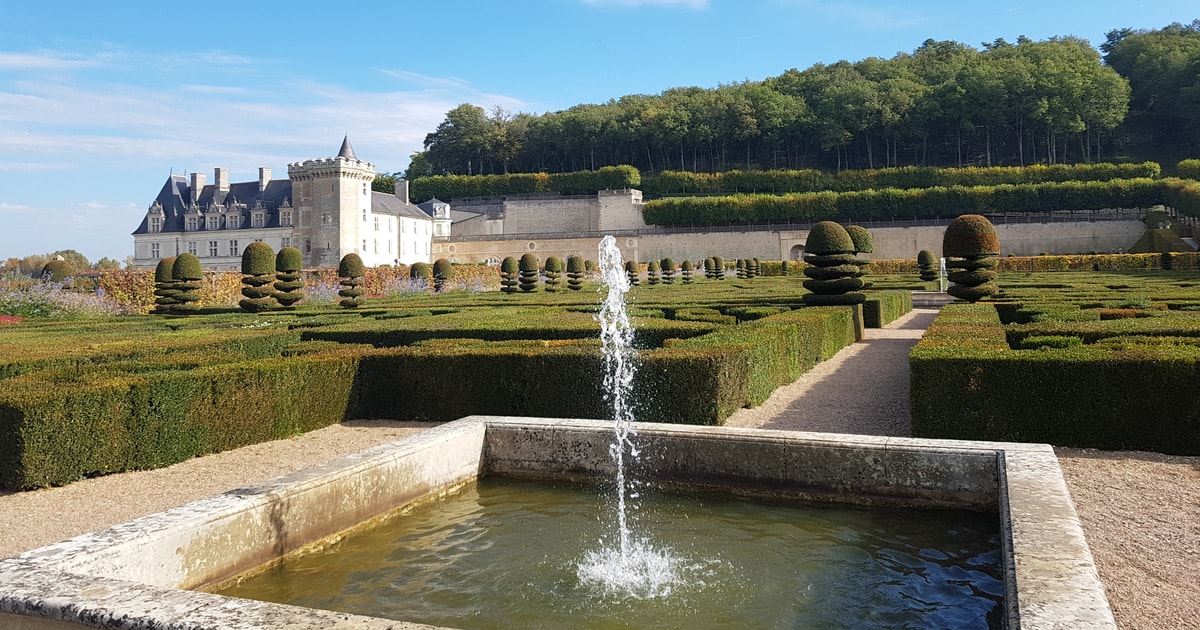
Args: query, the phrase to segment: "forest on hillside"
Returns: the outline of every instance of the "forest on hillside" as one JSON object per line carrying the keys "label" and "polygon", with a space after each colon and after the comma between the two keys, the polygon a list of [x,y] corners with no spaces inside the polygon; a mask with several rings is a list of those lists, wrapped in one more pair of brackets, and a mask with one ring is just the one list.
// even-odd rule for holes
{"label": "forest on hillside", "polygon": [[984,166],[1073,163],[1105,160],[1195,157],[1200,139],[1200,21],[1149,30],[1113,29],[1098,49],[1086,40],[1067,36],[1036,42],[1023,37],[1011,44],[1001,38],[977,48],[957,42],[928,40],[911,53],[788,70],[778,76],[709,88],[675,87],[656,95],[626,95],[603,104],[581,104],[565,110],[536,115],[462,104],[450,111],[414,157],[405,176],[502,174],[512,172],[570,172],[628,163],[649,174],[665,171],[719,172],[733,169],[882,168],[897,166]]}

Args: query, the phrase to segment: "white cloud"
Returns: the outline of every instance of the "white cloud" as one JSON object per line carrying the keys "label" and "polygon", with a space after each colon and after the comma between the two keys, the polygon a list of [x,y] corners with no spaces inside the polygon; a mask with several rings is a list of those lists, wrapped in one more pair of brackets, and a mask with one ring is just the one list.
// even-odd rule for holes
{"label": "white cloud", "polygon": [[90,60],[49,55],[14,53],[0,53],[0,70],[66,70],[79,69],[94,65],[94,61]]}

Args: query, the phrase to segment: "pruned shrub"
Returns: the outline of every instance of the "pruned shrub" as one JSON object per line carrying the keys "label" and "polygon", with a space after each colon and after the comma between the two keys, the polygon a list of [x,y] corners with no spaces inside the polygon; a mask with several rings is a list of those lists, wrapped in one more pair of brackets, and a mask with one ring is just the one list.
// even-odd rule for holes
{"label": "pruned shrub", "polygon": [[352,252],[347,254],[340,260],[338,268],[339,284],[345,288],[338,291],[338,295],[342,298],[338,303],[342,308],[356,308],[364,302],[362,286],[366,270],[364,263],[358,254]]}
{"label": "pruned shrub", "polygon": [[721,280],[725,279],[725,260],[720,256],[713,256],[714,264],[714,279]]}
{"label": "pruned shrub", "polygon": [[761,261],[757,258],[747,259],[747,278],[754,278],[761,275]]}
{"label": "pruned shrub", "polygon": [[561,259],[554,256],[550,256],[545,260],[544,268],[546,277],[545,288],[546,292],[558,292],[562,290],[562,278],[563,264]]}
{"label": "pruned shrub", "polygon": [[585,273],[593,273],[597,271],[597,264],[595,261],[588,259],[584,260]]}
{"label": "pruned shrub", "polygon": [[714,257],[707,257],[704,262],[704,271],[706,279],[717,279],[717,267]]}
{"label": "pruned shrub", "polygon": [[670,257],[666,257],[661,260],[660,265],[662,277],[662,282],[665,284],[674,284],[675,279],[677,272],[677,266],[674,260]]}
{"label": "pruned shrub", "polygon": [[586,263],[579,255],[572,255],[567,257],[566,264],[567,286],[569,290],[577,291],[582,289],[584,275],[587,272]]}
{"label": "pruned shrub", "polygon": [[694,281],[695,266],[691,260],[685,260],[681,266],[681,278],[683,284],[692,284]]}
{"label": "pruned shrub", "polygon": [[172,270],[176,257],[172,256],[160,260],[156,266],[155,273],[155,306],[152,312],[158,314],[170,313],[178,302],[177,297],[181,292],[177,287],[172,275]]}
{"label": "pruned shrub", "polygon": [[54,259],[45,263],[41,269],[40,278],[46,280],[53,282],[63,282],[73,277],[76,272],[72,265],[65,260],[58,259]]}
{"label": "pruned shrub", "polygon": [[841,225],[831,221],[822,221],[812,227],[805,245],[805,262],[809,264],[803,271],[808,278],[802,285],[810,292],[802,297],[806,305],[815,306],[860,304],[866,301],[866,295],[857,291],[865,284],[859,275],[855,245],[848,232]]}
{"label": "pruned shrub", "polygon": [[426,262],[416,262],[409,266],[409,274],[410,280],[423,282],[426,287],[433,287],[433,273],[432,266]]}
{"label": "pruned shrub", "polygon": [[453,277],[454,269],[450,261],[444,258],[439,258],[434,263],[432,269],[433,286],[435,291],[439,293],[445,291],[447,281]]}
{"label": "pruned shrub", "polygon": [[735,274],[738,279],[744,279],[747,277],[746,266],[746,260],[741,258],[737,258],[735,264]]}
{"label": "pruned shrub", "polygon": [[659,262],[655,260],[652,260],[647,263],[647,285],[657,285],[660,281],[660,266]]}
{"label": "pruned shrub", "polygon": [[1051,335],[1038,335],[1023,338],[1016,342],[1014,349],[1023,350],[1052,349],[1059,349],[1082,346],[1083,342],[1081,338],[1073,336]]}
{"label": "pruned shrub", "polygon": [[953,220],[945,231],[943,239],[943,252],[947,259],[946,268],[959,270],[948,273],[948,278],[952,285],[946,290],[949,295],[972,303],[999,292],[999,288],[994,282],[998,275],[993,269],[999,262],[993,257],[1000,253],[1000,244],[994,228],[986,218],[980,215],[962,215]]}
{"label": "pruned shrub", "polygon": [[638,286],[640,283],[640,272],[638,264],[634,261],[630,260],[625,262],[625,270],[630,286]]}
{"label": "pruned shrub", "polygon": [[241,293],[244,299],[240,300],[238,304],[241,309],[250,312],[260,312],[272,309],[278,305],[274,297],[275,265],[275,252],[269,244],[259,241],[250,243],[243,251],[241,261],[242,285]]}
{"label": "pruned shrub", "polygon": [[292,247],[284,247],[277,253],[274,263],[275,271],[274,298],[278,304],[285,308],[289,308],[304,298],[303,290],[305,286],[304,278],[301,272],[303,268],[303,256],[299,249]]}
{"label": "pruned shrub", "polygon": [[201,282],[203,278],[203,270],[200,260],[196,255],[189,253],[184,253],[177,256],[172,266],[172,276],[175,287],[179,292],[175,295],[176,303],[172,308],[172,312],[182,314],[192,313],[199,310]]}
{"label": "pruned shrub", "polygon": [[917,263],[920,279],[927,282],[939,280],[939,268],[938,259],[935,253],[927,249],[918,252]]}
{"label": "pruned shrub", "polygon": [[501,291],[505,293],[515,293],[519,291],[519,264],[516,258],[509,256],[503,259],[500,266],[501,286]]}
{"label": "pruned shrub", "polygon": [[539,281],[540,272],[538,259],[534,254],[530,253],[523,254],[518,262],[519,270],[519,289],[523,292],[529,292],[536,291]]}

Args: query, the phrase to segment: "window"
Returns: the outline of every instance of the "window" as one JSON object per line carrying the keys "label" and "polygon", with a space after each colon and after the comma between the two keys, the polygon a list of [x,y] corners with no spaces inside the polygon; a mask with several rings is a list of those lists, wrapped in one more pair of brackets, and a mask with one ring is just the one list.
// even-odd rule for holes
{"label": "window", "polygon": [[379,253],[378,242],[377,240],[373,240],[372,244],[373,246],[373,253],[377,254]]}
{"label": "window", "polygon": [[380,221],[379,217],[375,217],[374,220],[374,229],[376,232],[380,231]]}
{"label": "window", "polygon": [[194,255],[198,254],[197,253],[197,242],[193,241],[186,242],[187,252]]}
{"label": "window", "polygon": [[367,242],[365,238],[363,241],[361,252],[366,253],[367,249]]}
{"label": "window", "polygon": [[[149,222],[149,232],[161,232],[161,227],[162,219],[159,217],[150,217]],[[153,256],[157,258],[157,255]]]}
{"label": "window", "polygon": [[198,219],[195,217],[187,217],[187,231],[196,231],[198,228]]}
{"label": "window", "polygon": [[290,237],[282,237],[281,240],[281,247],[290,247]]}
{"label": "window", "polygon": [[280,222],[281,226],[292,226],[292,210],[282,210],[280,217]]}
{"label": "window", "polygon": [[227,228],[231,229],[235,229],[239,228],[240,224],[240,215],[229,215],[227,219]]}
{"label": "window", "polygon": [[161,254],[160,249],[160,243],[152,243],[150,246],[150,252],[151,256],[150,257],[155,259],[160,258]]}
{"label": "window", "polygon": [[389,237],[387,241],[387,253],[392,255],[393,251],[393,244]]}
{"label": "window", "polygon": [[368,185],[365,181],[362,185],[362,191],[364,195],[368,194]]}
{"label": "window", "polygon": [[214,240],[208,241],[208,253],[209,257],[218,257],[218,241]]}
{"label": "window", "polygon": [[306,238],[305,243],[305,249],[306,253],[311,253],[312,249],[311,248],[311,240]]}
{"label": "window", "polygon": [[367,210],[364,208],[362,211],[363,216],[363,220],[365,223],[368,219],[367,214]]}
{"label": "window", "polygon": [[209,216],[207,220],[207,230],[214,230],[218,229],[219,223],[219,218],[216,216]]}
{"label": "window", "polygon": [[252,227],[259,228],[263,227],[264,223],[264,215],[261,213],[256,213],[252,215]]}
{"label": "window", "polygon": [[229,256],[238,256],[240,253],[237,240],[229,240]]}
{"label": "window", "polygon": [[408,231],[408,226],[406,222],[402,220],[401,221],[401,232],[403,233],[407,233]]}
{"label": "window", "polygon": [[330,214],[325,212],[322,216],[322,223],[324,224],[328,224],[332,222],[332,218]]}

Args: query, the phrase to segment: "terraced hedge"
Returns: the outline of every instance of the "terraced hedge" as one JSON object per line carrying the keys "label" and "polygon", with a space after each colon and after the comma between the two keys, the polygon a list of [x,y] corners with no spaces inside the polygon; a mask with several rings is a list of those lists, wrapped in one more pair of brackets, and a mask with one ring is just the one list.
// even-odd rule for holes
{"label": "terraced hedge", "polygon": [[640,172],[633,166],[607,166],[594,171],[578,171],[562,173],[524,173],[501,175],[441,175],[416,178],[410,182],[410,199],[415,202],[421,202],[435,197],[446,200],[468,197],[490,197],[537,193],[592,194],[602,190],[616,190],[639,187],[641,183]]}
{"label": "terraced hedge", "polygon": [[[1200,318],[1178,318],[1171,327],[1164,322],[1127,319],[1110,322],[1084,322],[1035,325],[1020,336],[1005,328],[994,305],[955,305],[946,307],[910,355],[912,428],[914,436],[982,440],[1044,442],[1064,446],[1145,450],[1188,455],[1200,454],[1200,391],[1195,386],[1196,373],[1200,372],[1200,344],[1193,343],[1200,332]],[[1012,350],[1008,339],[1051,334],[1076,337],[1095,342],[1059,348]],[[1099,335],[1093,330],[1104,325],[1124,334]],[[1191,340],[1177,338],[1185,330],[1192,330]]]}

